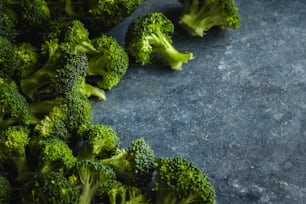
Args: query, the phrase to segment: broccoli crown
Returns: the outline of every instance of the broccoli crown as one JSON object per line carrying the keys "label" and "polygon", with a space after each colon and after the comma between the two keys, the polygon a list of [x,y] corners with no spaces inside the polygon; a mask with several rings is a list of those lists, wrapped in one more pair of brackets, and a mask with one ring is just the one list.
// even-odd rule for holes
{"label": "broccoli crown", "polygon": [[84,131],[83,129],[80,134],[84,141],[84,143],[83,148],[79,151],[78,156],[79,158],[94,159],[104,157],[111,153],[117,148],[119,141],[119,140],[116,133],[112,128],[113,127],[106,125],[102,124],[98,124],[92,125],[93,124],[84,127]]}
{"label": "broccoli crown", "polygon": [[145,186],[151,181],[152,175],[154,168],[154,164],[155,156],[153,151],[149,144],[145,141],[143,137],[141,137],[132,141],[128,147],[127,151],[124,149],[118,150],[116,154],[110,158],[99,160],[100,163],[108,165],[114,168],[114,170],[119,179],[121,179],[124,183],[128,183],[132,185],[141,186]]}
{"label": "broccoli crown", "polygon": [[125,40],[126,42],[126,47],[128,54],[134,58],[136,62],[143,65],[151,62],[153,56],[157,55],[161,56],[164,61],[174,70],[180,70],[183,64],[187,62],[193,58],[192,53],[182,53],[177,50],[173,45],[171,35],[174,30],[174,26],[172,22],[163,14],[159,12],[152,12],[145,15],[139,17],[132,21],[128,28]]}
{"label": "broccoli crown", "polygon": [[0,175],[0,203],[6,204],[4,203],[10,203],[11,197],[11,186],[7,178],[3,176]]}
{"label": "broccoli crown", "polygon": [[72,149],[63,141],[57,138],[45,138],[47,139],[38,140],[34,140],[34,141],[30,143],[30,151],[32,155],[35,155],[35,157],[38,161],[37,162],[37,166],[36,171],[39,172],[44,173],[54,171],[61,171],[69,169],[73,167],[76,161],[76,159],[73,154]]}
{"label": "broccoli crown", "polygon": [[218,27],[222,29],[228,28],[237,29],[240,23],[240,17],[239,13],[238,8],[234,0],[207,0],[209,1],[201,0],[179,0],[183,5],[183,10],[180,18],[179,25],[183,28],[190,34],[194,36],[198,36],[203,37],[208,30],[213,27]]}
{"label": "broccoli crown", "polygon": [[181,157],[169,158],[166,157],[157,159],[156,164],[156,171],[157,171],[155,187],[156,195],[156,203],[165,204],[181,204],[196,203],[215,204],[215,192],[212,185],[206,175],[197,167],[188,161]]}
{"label": "broccoli crown", "polygon": [[[2,36],[7,38],[11,41],[14,41],[17,35],[18,35],[17,26],[16,26],[18,22],[17,17],[17,16],[14,10],[3,1],[0,1],[0,36]],[[2,44],[1,42],[0,44]]]}
{"label": "broccoli crown", "polygon": [[33,74],[35,71],[38,62],[39,56],[39,55],[36,48],[31,44],[28,42],[22,42],[14,45],[14,53],[16,57],[16,63],[17,71],[16,75],[17,80],[20,80],[22,78],[26,78]]}
{"label": "broccoli crown", "polygon": [[118,85],[120,81],[126,72],[129,65],[129,60],[128,55],[123,47],[118,43],[114,37],[101,34],[100,36],[93,39],[92,43],[96,50],[96,53],[89,56],[89,67],[87,72],[87,76],[100,76],[101,80],[97,82],[97,86],[103,89],[110,89]]}
{"label": "broccoli crown", "polygon": [[17,88],[17,86],[13,81],[9,81],[4,78],[5,77],[0,77],[0,129],[3,128],[7,127],[10,125],[27,125],[33,123],[34,121],[31,115],[29,110],[29,106],[25,97],[21,94]]}
{"label": "broccoli crown", "polygon": [[90,204],[92,200],[97,193],[99,186],[109,182],[111,180],[115,180],[115,174],[111,167],[96,162],[92,160],[81,160],[76,163],[75,168],[77,177],[78,177],[81,184],[81,191],[79,200],[78,204]]}
{"label": "broccoli crown", "polygon": [[79,76],[85,76],[88,68],[88,60],[86,54],[78,50],[74,49],[66,44],[58,44],[56,39],[46,43],[43,47],[44,51],[48,53],[49,55],[47,62],[40,68],[35,71],[32,75],[27,78],[22,79],[20,83],[23,92],[31,101],[37,100],[41,100],[45,95],[53,97],[61,96],[71,91],[77,82]]}
{"label": "broccoli crown", "polygon": [[14,79],[16,67],[16,57],[14,51],[14,47],[10,40],[9,39],[0,35],[0,74],[5,74],[10,77]]}
{"label": "broccoli crown", "polygon": [[127,17],[141,5],[145,0],[120,0],[110,1],[98,0],[93,3],[90,0],[88,4],[89,9],[87,13],[88,17],[84,18],[85,22],[89,25],[92,30],[94,30],[94,28],[99,27],[99,33],[113,27],[114,26],[120,23],[123,19]]}
{"label": "broccoli crown", "polygon": [[78,194],[78,190],[74,184],[69,181],[62,173],[54,172],[49,172],[42,174],[38,173],[33,176],[32,180],[25,183],[22,187],[21,198],[21,202],[24,203],[50,204],[72,204],[76,203],[77,198]]}

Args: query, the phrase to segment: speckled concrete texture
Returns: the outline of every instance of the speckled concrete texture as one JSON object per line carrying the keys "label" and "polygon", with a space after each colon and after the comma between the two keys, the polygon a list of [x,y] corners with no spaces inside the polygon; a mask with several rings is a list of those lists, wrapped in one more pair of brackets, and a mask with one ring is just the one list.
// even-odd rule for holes
{"label": "speckled concrete texture", "polygon": [[[113,126],[121,139],[121,145],[125,148],[134,138],[143,137],[151,144],[157,156],[183,156],[197,165],[208,175],[216,189],[218,204],[306,204],[306,198],[306,21],[306,2],[302,0],[236,0],[241,16],[241,27],[237,30],[225,30],[211,29],[204,38],[190,37],[177,27],[172,40],[179,51],[192,51],[196,58],[184,66],[182,71],[174,72],[164,65],[156,64],[145,66],[131,65],[128,72],[118,86],[107,93],[107,100],[103,102],[92,100],[95,123],[104,123]],[[124,44],[124,37],[128,23],[137,16],[152,11],[162,11],[176,24],[182,6],[175,0],[148,0],[137,12],[111,31],[120,43]]]}

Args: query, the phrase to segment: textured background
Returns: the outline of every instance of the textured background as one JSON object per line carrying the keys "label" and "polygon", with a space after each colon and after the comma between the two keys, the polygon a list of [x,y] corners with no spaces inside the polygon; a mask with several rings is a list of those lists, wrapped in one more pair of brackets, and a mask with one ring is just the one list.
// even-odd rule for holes
{"label": "textured background", "polygon": [[[156,64],[142,67],[132,64],[119,86],[107,92],[107,101],[103,102],[92,100],[95,122],[109,124],[116,130],[121,140],[122,147],[126,147],[133,139],[144,137],[154,150],[157,156],[182,156],[191,161],[205,171],[215,186],[218,204],[306,204],[306,49],[306,2],[302,0],[236,0],[241,16],[241,25],[239,29],[222,31],[213,28],[204,38],[189,37],[177,27],[173,37],[175,47],[182,52],[191,51],[197,57],[184,66],[182,71],[174,72],[164,65]],[[124,36],[129,22],[135,17],[151,11],[162,11],[176,24],[182,6],[174,0],[147,0],[145,4],[133,15],[110,32],[120,43],[124,44]]]}

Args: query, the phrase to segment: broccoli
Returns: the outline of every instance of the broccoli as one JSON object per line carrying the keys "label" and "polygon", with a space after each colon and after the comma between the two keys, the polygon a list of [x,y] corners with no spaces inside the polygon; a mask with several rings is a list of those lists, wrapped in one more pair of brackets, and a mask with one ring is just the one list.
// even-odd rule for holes
{"label": "broccoli", "polygon": [[78,152],[78,159],[87,159],[94,160],[98,158],[102,158],[108,156],[108,154],[113,153],[113,151],[117,148],[119,141],[115,131],[113,130],[111,126],[106,125],[102,124],[97,124],[93,125],[91,124],[87,126],[82,127],[79,134],[82,139],[84,143],[82,147]]}
{"label": "broccoli", "polygon": [[17,174],[16,180],[18,181],[22,181],[27,178],[26,173],[31,171],[30,170],[29,164],[27,159],[26,148],[28,146],[30,139],[30,131],[27,127],[21,126],[10,126],[0,132],[0,164],[6,163],[13,167],[14,170]]}
{"label": "broccoli", "polygon": [[20,33],[17,28],[18,22],[17,14],[16,13],[11,4],[2,0],[1,2],[0,0],[0,36],[7,38],[9,41],[14,42],[16,38]]}
{"label": "broccoli", "polygon": [[87,12],[85,12],[81,18],[90,29],[92,35],[99,35],[103,32],[113,27],[118,24],[124,19],[132,14],[145,0],[115,0],[111,1],[99,0],[92,0],[87,2]]}
{"label": "broccoli", "polygon": [[14,52],[16,63],[16,72],[15,77],[17,81],[20,81],[20,79],[29,77],[31,75],[35,72],[38,64],[39,59],[39,55],[36,48],[30,43],[28,42],[21,42],[14,45]]}
{"label": "broccoli", "polygon": [[154,153],[149,144],[141,137],[131,142],[127,150],[123,149],[118,149],[116,153],[112,157],[104,159],[99,160],[100,163],[111,166],[115,171],[117,176],[124,184],[128,184],[142,187],[147,185],[151,180],[154,168],[154,162],[155,158]]}
{"label": "broccoli", "polygon": [[14,46],[9,39],[0,35],[0,73],[4,74],[12,78],[14,78],[16,70],[16,58],[14,50]]}
{"label": "broccoli", "polygon": [[194,36],[198,36],[203,37],[208,30],[213,27],[218,27],[222,29],[228,28],[237,29],[240,23],[240,17],[239,12],[234,0],[178,0],[183,4],[183,8],[181,16],[180,15],[179,25],[184,29],[190,34]]}
{"label": "broccoli", "polygon": [[80,196],[78,202],[78,204],[90,204],[96,195],[98,190],[99,186],[109,182],[111,180],[115,180],[115,174],[113,170],[108,166],[99,163],[92,160],[81,160],[76,163],[75,168],[75,174],[80,184],[81,190]]}
{"label": "broccoli", "polygon": [[177,50],[173,45],[172,41],[171,36],[174,30],[174,26],[172,22],[163,14],[159,12],[152,12],[145,15],[140,16],[131,22],[128,28],[125,38],[126,48],[129,55],[135,59],[136,63],[139,63],[143,65],[150,63],[152,61],[152,57],[156,55],[161,56],[164,61],[174,70],[180,70],[183,64],[194,58],[192,53],[182,53]]}
{"label": "broccoli", "polygon": [[5,77],[1,77],[1,74],[0,77],[0,129],[3,129],[11,125],[26,125],[35,124],[37,121],[35,117],[30,113],[29,105],[25,97],[19,92],[17,84],[13,81]]}
{"label": "broccoli", "polygon": [[11,199],[11,185],[7,178],[1,175],[0,176],[0,203],[5,204],[6,204],[10,203]]}
{"label": "broccoli", "polygon": [[157,159],[155,169],[157,173],[156,180],[154,190],[156,193],[156,203],[163,204],[190,204],[192,203],[215,204],[215,192],[212,185],[206,175],[197,167],[188,161],[181,157],[177,157],[171,158],[164,157]]}
{"label": "broccoli", "polygon": [[49,54],[47,61],[43,66],[39,68],[30,76],[21,80],[20,84],[22,91],[31,101],[40,100],[46,96],[56,97],[57,96],[61,96],[71,91],[76,83],[79,77],[81,76],[85,77],[88,67],[88,60],[86,54],[67,45],[57,43],[57,40],[52,40],[45,43],[43,47],[44,51]]}
{"label": "broccoli", "polygon": [[125,74],[129,65],[129,60],[128,55],[123,47],[118,43],[114,37],[101,34],[99,37],[94,38],[92,41],[92,45],[95,47],[96,51],[94,54],[88,54],[89,58],[88,66],[89,66],[87,73],[87,77],[94,76],[98,76],[102,78],[97,83],[97,87],[108,90],[118,85],[120,81]]}
{"label": "broccoli", "polygon": [[20,203],[43,204],[74,204],[77,199],[79,191],[76,186],[67,179],[62,173],[54,172],[42,173],[44,174],[36,173],[31,180],[23,184],[22,187],[20,199]]}
{"label": "broccoli", "polygon": [[34,157],[32,163],[37,163],[35,170],[35,172],[43,173],[52,172],[50,171],[58,172],[62,172],[66,171],[70,169],[75,165],[76,159],[73,154],[72,149],[63,141],[57,138],[48,138],[44,139],[33,139],[29,145],[30,153]]}

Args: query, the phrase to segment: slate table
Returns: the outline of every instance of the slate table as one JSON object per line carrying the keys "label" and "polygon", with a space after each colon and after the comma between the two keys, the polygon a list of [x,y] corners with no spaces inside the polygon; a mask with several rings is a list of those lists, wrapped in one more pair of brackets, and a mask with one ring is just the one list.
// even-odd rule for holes
{"label": "slate table", "polygon": [[[306,0],[236,0],[241,16],[241,27],[237,30],[225,30],[211,29],[204,38],[190,37],[177,27],[173,37],[175,47],[182,52],[187,51],[193,52],[196,58],[184,66],[182,71],[174,72],[164,65],[156,64],[145,66],[131,65],[127,73],[118,86],[107,93],[107,100],[103,102],[92,100],[94,111],[94,122],[109,124],[116,130],[121,140],[121,146],[126,147],[133,139],[144,137],[154,150],[157,156],[182,156],[191,161],[205,171],[215,187],[217,196],[217,204],[306,204],[306,20]],[[124,44],[124,36],[129,22],[137,16],[153,11],[161,11],[176,24],[182,7],[176,0],[147,0],[134,14],[112,30],[110,34],[114,35],[120,43]]]}

